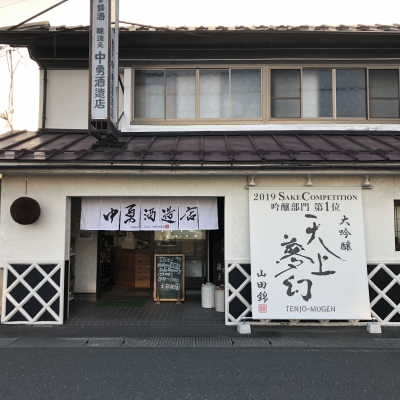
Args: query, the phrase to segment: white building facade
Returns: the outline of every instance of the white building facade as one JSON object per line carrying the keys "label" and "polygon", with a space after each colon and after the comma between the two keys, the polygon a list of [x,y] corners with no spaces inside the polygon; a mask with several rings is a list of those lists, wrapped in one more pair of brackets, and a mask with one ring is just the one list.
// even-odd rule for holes
{"label": "white building facade", "polygon": [[[253,319],[253,323],[302,323],[300,315],[263,318],[252,313],[251,282],[259,271],[253,268],[250,193],[257,189],[313,191],[318,194],[327,189],[357,188],[360,198],[365,246],[362,254],[365,264],[358,272],[363,287],[354,283],[354,289],[368,295],[369,315],[384,324],[400,324],[400,251],[398,235],[397,204],[400,200],[399,55],[389,46],[399,40],[399,31],[376,28],[366,31],[315,30],[290,32],[271,28],[183,30],[171,32],[131,29],[121,30],[120,43],[119,144],[99,143],[88,131],[88,90],[89,76],[85,45],[75,44],[70,54],[66,48],[89,33],[84,30],[75,30],[71,35],[45,26],[31,32],[0,34],[0,40],[22,46],[35,34],[37,45],[31,48],[31,55],[41,66],[41,90],[40,129],[36,132],[14,132],[0,138],[0,166],[2,175],[0,238],[0,266],[5,277],[2,290],[2,323],[63,323],[68,315],[68,283],[70,276],[71,238],[80,234],[81,199],[114,197],[123,198],[216,198],[219,202],[219,227],[223,241],[223,252],[208,256],[203,277],[217,284],[225,283],[225,324],[237,324],[244,317]],[[74,246],[75,294],[97,295],[98,289],[98,231],[93,230],[92,240],[76,240]],[[39,203],[41,212],[36,222],[26,225],[16,222],[9,211],[14,201],[21,197],[33,198]],[[312,323],[356,324],[370,320],[361,312],[350,319],[339,313],[318,315]],[[56,56],[47,54],[50,45],[40,32],[54,33],[61,43]],[[222,261],[225,276],[217,281],[217,261]],[[355,51],[337,43],[343,37],[351,41]],[[207,247],[213,249],[213,236],[207,236]],[[265,229],[278,232],[267,220]],[[155,39],[158,44],[152,51],[151,44]],[[267,287],[278,284],[268,281]]]}

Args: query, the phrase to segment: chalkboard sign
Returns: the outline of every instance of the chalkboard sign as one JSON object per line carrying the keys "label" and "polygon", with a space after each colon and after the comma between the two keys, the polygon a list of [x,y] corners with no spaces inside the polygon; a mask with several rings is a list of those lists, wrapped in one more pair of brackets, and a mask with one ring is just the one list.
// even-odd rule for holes
{"label": "chalkboard sign", "polygon": [[185,254],[156,254],[154,260],[154,266],[155,270],[154,275],[155,282],[154,283],[154,300],[158,303],[161,301],[175,301],[179,302],[185,299]]}

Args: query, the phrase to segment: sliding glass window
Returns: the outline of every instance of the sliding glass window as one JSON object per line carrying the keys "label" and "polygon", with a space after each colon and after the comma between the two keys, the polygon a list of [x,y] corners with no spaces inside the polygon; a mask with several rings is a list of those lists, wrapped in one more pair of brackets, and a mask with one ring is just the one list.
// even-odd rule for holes
{"label": "sliding glass window", "polygon": [[188,119],[194,119],[196,116],[196,72],[193,70],[166,70],[166,119],[177,119],[181,118]]}
{"label": "sliding glass window", "polygon": [[261,120],[262,112],[262,88],[261,68],[230,68],[208,69],[167,69],[154,70],[134,70],[133,116],[136,121],[184,121],[189,120],[198,121]]}
{"label": "sliding glass window", "polygon": [[164,102],[165,94],[164,75],[164,71],[156,70],[136,70],[135,74],[134,93],[135,91],[134,102],[134,118],[151,119],[164,119]]}
{"label": "sliding glass window", "polygon": [[261,116],[261,71],[258,69],[231,69],[231,114],[232,118],[250,118],[259,119]]}
{"label": "sliding glass window", "polygon": [[399,118],[399,70],[369,69],[369,99],[370,117],[375,118]]}
{"label": "sliding glass window", "polygon": [[366,101],[366,69],[336,69],[336,113],[338,118],[357,118],[355,117],[366,118],[367,114]]}
{"label": "sliding glass window", "polygon": [[400,81],[399,68],[360,67],[298,66],[271,66],[240,67],[222,67],[190,68],[182,67],[138,69],[133,70],[132,123],[179,123],[183,124],[210,123],[259,123],[279,120],[318,121],[369,121],[400,118]]}
{"label": "sliding glass window", "polygon": [[[271,118],[314,118],[338,118],[353,117],[366,118],[366,69],[341,69],[335,70],[331,68],[301,68],[297,69],[271,69]],[[336,71],[336,88],[334,88],[334,75]],[[336,94],[336,104],[334,104],[334,94]]]}
{"label": "sliding glass window", "polygon": [[216,118],[225,119],[229,118],[229,70],[202,70],[200,73],[200,119]]}
{"label": "sliding glass window", "polygon": [[301,91],[300,86],[300,69],[273,69],[271,72],[271,116],[277,118],[300,118],[301,115],[300,110]]}
{"label": "sliding glass window", "polygon": [[332,85],[332,69],[303,69],[303,117],[308,118],[333,117]]}

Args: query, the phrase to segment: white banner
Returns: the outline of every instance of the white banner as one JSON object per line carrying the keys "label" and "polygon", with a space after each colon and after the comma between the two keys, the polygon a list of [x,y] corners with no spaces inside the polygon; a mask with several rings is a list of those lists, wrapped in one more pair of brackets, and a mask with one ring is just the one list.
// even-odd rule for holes
{"label": "white banner", "polygon": [[125,231],[140,231],[140,218],[141,198],[127,198],[121,197],[121,213],[120,230]]}
{"label": "white banner", "polygon": [[249,189],[252,301],[252,317],[258,319],[329,319],[371,319],[368,286],[361,188],[263,188],[255,187]]}
{"label": "white banner", "polygon": [[217,198],[198,198],[199,223],[199,230],[214,230],[218,229],[218,217]]}
{"label": "white banner", "polygon": [[195,230],[199,229],[199,218],[197,197],[188,197],[184,198],[179,198],[179,229],[184,230]]}
{"label": "white banner", "polygon": [[101,198],[87,198],[83,197],[81,203],[81,207],[80,230],[100,230],[101,203]]}
{"label": "white banner", "polygon": [[167,197],[165,198],[160,198],[160,224],[163,230],[179,230],[179,213],[178,198]]}
{"label": "white banner", "polygon": [[159,198],[142,198],[141,203],[141,223],[140,230],[160,230],[159,211],[159,206],[160,202]]}
{"label": "white banner", "polygon": [[80,230],[115,230],[128,231],[151,230],[213,230],[218,229],[218,217],[217,198],[189,197],[182,198],[174,197],[149,198],[143,197],[124,197],[118,198],[99,197],[95,198],[82,198],[82,204]]}
{"label": "white banner", "polygon": [[121,205],[120,198],[113,198],[103,197],[101,203],[101,210],[100,225],[99,230],[119,230],[119,226],[121,210]]}

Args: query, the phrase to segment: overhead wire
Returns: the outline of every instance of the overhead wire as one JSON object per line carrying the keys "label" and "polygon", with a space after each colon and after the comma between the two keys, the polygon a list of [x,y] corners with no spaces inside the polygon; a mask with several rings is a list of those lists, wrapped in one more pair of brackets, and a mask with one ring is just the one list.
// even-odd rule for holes
{"label": "overhead wire", "polygon": [[11,6],[25,1],[26,0],[21,0],[19,1],[5,5],[0,7],[1,8],[3,8]]}

